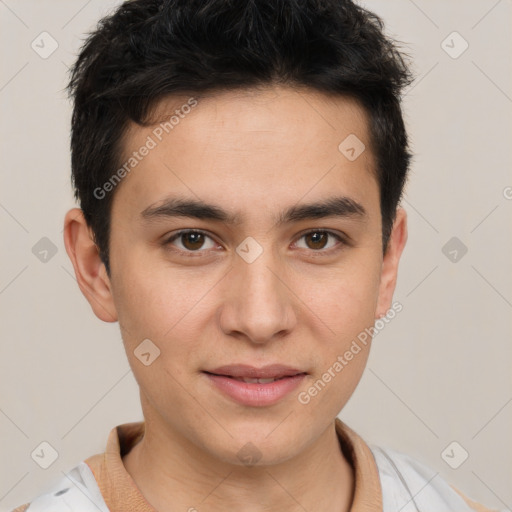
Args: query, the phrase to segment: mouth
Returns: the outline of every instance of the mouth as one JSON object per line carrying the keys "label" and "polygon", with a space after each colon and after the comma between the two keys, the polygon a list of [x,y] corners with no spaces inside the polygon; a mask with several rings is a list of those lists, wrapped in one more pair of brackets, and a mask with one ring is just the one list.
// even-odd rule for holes
{"label": "mouth", "polygon": [[243,377],[236,377],[231,375],[219,374],[214,373],[205,371],[204,373],[211,375],[222,377],[225,377],[242,382],[250,384],[267,384],[299,375],[306,375],[305,372],[298,373],[293,375],[280,376],[276,377],[265,378]]}
{"label": "mouth", "polygon": [[249,383],[267,383],[284,378],[308,373],[300,369],[286,365],[280,364],[271,364],[258,368],[251,365],[243,364],[233,364],[221,366],[204,372],[214,375],[229,377]]}
{"label": "mouth", "polygon": [[269,406],[275,404],[293,391],[301,384],[308,373],[298,369],[280,365],[271,365],[261,368],[257,368],[246,365],[231,365],[209,370],[203,370],[202,372],[216,391],[242,405],[254,407],[259,406]]}

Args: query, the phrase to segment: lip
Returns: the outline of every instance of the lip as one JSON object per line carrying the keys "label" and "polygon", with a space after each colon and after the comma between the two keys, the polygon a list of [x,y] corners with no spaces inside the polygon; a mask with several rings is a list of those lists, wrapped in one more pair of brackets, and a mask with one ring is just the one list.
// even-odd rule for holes
{"label": "lip", "polygon": [[[270,406],[278,402],[297,388],[308,374],[298,369],[276,364],[258,368],[247,365],[230,365],[203,372],[213,386],[222,393],[242,405],[256,407]],[[269,383],[248,383],[237,380],[233,377],[242,378],[271,378],[280,379]]]}
{"label": "lip", "polygon": [[212,374],[207,372],[203,372],[212,384],[221,392],[242,405],[256,407],[269,406],[278,402],[297,388],[307,375],[304,373],[291,376],[286,376],[270,383],[248,383],[236,380],[232,377]]}
{"label": "lip", "polygon": [[250,365],[240,364],[234,365],[227,365],[216,368],[215,369],[207,370],[208,373],[212,374],[243,378],[278,378],[291,376],[308,372],[280,364],[274,364],[268,365],[258,368]]}

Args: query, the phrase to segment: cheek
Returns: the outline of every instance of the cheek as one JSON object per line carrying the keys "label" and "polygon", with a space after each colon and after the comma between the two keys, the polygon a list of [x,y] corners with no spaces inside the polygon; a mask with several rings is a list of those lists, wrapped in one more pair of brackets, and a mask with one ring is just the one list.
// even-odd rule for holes
{"label": "cheek", "polygon": [[374,323],[374,316],[376,304],[375,294],[378,287],[374,280],[363,282],[359,281],[359,286],[351,288],[351,278],[327,285],[322,293],[312,297],[310,304],[321,319],[321,323],[327,325],[328,329],[323,326],[318,329],[327,334],[323,337],[319,336],[310,348],[311,354],[317,359],[316,370],[307,386],[297,398],[304,414],[313,419],[319,417],[330,417],[339,413],[351,397],[361,378],[367,363],[371,344],[371,328]]}
{"label": "cheek", "polygon": [[373,255],[358,253],[337,268],[333,268],[326,273],[326,269],[301,275],[300,281],[301,297],[304,302],[330,330],[327,330],[341,343],[373,324],[375,311],[377,306],[380,281],[380,263]]}
{"label": "cheek", "polygon": [[[201,319],[207,313],[201,310],[207,306],[207,301],[200,301],[205,293],[206,281],[199,279],[187,279],[181,272],[174,272],[170,269],[161,269],[158,273],[143,265],[124,265],[125,275],[131,275],[115,288],[115,299],[124,346],[135,377],[143,393],[154,406],[165,404],[169,399],[169,393],[173,396],[174,407],[186,407],[190,400],[183,392],[183,386],[191,376],[186,373],[195,366],[202,332]],[[150,353],[145,357],[141,354]]]}
{"label": "cheek", "polygon": [[[323,332],[324,336],[313,336],[316,340],[313,348],[319,357],[316,376],[314,375],[310,398],[314,408],[319,407],[332,413],[337,413],[347,401],[358,384],[367,362],[371,341],[371,328],[374,324],[374,317],[377,304],[380,279],[380,264],[378,258],[361,253],[350,264],[336,270],[328,280],[322,280],[322,286],[309,287],[306,303],[317,317],[318,333]],[[308,282],[313,282],[311,275]]]}
{"label": "cheek", "polygon": [[[215,285],[215,276],[205,277],[191,276],[189,272],[172,270],[171,266],[144,264],[142,259],[134,257],[119,263],[117,271],[118,279],[113,279],[113,294],[125,345],[132,350],[144,339],[149,338],[160,348],[162,358],[170,352],[174,354],[182,348],[190,350],[200,328],[197,322],[198,316],[206,305],[205,292]],[[180,344],[171,344],[171,340],[180,340]]]}

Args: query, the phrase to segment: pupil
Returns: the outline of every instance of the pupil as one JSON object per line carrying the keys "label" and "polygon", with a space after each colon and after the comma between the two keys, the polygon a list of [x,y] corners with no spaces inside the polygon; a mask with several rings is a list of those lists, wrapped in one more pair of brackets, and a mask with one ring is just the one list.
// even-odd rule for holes
{"label": "pupil", "polygon": [[189,248],[190,249],[197,249],[201,247],[203,242],[202,237],[203,235],[200,233],[187,233],[184,235],[185,239],[185,244],[184,242],[185,247]]}
{"label": "pupil", "polygon": [[313,247],[316,248],[321,248],[323,247],[322,240],[325,242],[325,237],[326,237],[325,233],[319,232],[314,232],[309,235],[313,240],[313,244],[316,245],[320,243],[321,247]]}

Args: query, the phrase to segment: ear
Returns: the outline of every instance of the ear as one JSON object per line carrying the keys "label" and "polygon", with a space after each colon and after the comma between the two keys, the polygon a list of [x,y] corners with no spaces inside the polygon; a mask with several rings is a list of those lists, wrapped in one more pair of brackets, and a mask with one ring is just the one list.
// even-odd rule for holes
{"label": "ear", "polygon": [[398,266],[401,255],[407,240],[407,218],[406,211],[402,208],[398,208],[386,251],[383,258],[378,300],[375,319],[380,318],[386,315],[387,311],[390,309],[397,279]]}
{"label": "ear", "polygon": [[104,265],[100,258],[98,248],[94,241],[92,231],[87,224],[81,209],[73,208],[66,213],[64,225],[64,241],[67,253],[73,265],[77,281],[81,291],[91,306],[96,316],[106,322],[114,322],[118,320],[111,290],[111,284]]}

